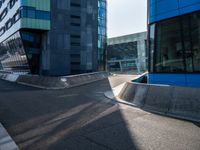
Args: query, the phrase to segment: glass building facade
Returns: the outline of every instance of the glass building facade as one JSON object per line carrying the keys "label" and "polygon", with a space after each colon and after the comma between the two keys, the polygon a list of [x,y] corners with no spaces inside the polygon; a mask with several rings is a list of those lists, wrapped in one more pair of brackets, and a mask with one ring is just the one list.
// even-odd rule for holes
{"label": "glass building facade", "polygon": [[[149,48],[150,52],[149,71],[149,83],[158,84],[165,84],[181,86],[185,86],[200,87],[200,29],[200,1],[194,0],[189,1],[179,0],[166,0],[160,1],[154,0],[150,0],[149,3]],[[166,4],[171,3],[168,5]]]}
{"label": "glass building facade", "polygon": [[30,2],[19,0],[9,0],[7,1],[0,1],[0,60],[0,70],[11,71],[21,72],[25,72],[35,74],[39,74],[40,63],[41,53],[41,35],[46,31],[50,29],[50,3],[45,0],[41,0],[40,4],[38,4],[32,0],[28,1]]}
{"label": "glass building facade", "polygon": [[0,44],[0,69],[3,70],[16,70],[20,69],[24,70],[28,72],[30,71],[29,68],[27,57],[25,51],[21,37],[19,31],[12,36]]}
{"label": "glass building facade", "polygon": [[137,33],[123,36],[111,38],[110,37],[107,41],[107,57],[108,61],[107,63],[107,67],[109,71],[114,71],[118,72],[119,71],[122,73],[127,73],[127,71],[133,72],[138,71],[138,72],[142,72],[147,70],[147,59],[148,55],[147,46],[147,32],[139,32],[141,33]]}
{"label": "glass building facade", "polygon": [[106,56],[107,58],[106,49],[107,32],[106,28],[107,29],[106,25],[107,19],[107,14],[106,16],[107,9],[107,5],[106,0],[98,0],[98,58],[99,70],[103,70],[102,71],[106,69]]}
{"label": "glass building facade", "polygon": [[25,72],[33,74],[37,74],[53,76],[58,76],[105,70],[106,50],[106,0],[59,0],[38,0],[40,1],[32,0],[0,0],[0,70],[10,71]]}

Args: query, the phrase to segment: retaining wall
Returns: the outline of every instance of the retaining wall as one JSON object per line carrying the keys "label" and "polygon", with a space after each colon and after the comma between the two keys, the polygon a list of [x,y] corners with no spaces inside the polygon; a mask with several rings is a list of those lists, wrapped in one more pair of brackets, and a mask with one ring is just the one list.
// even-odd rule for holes
{"label": "retaining wall", "polygon": [[0,73],[0,78],[8,81],[15,82],[26,85],[40,88],[47,89],[59,89],[72,87],[89,83],[107,78],[109,75],[110,77],[110,73],[106,72],[94,72],[96,73],[91,73],[75,75],[71,76],[55,77],[50,77],[34,75],[20,75],[4,73]]}
{"label": "retaining wall", "polygon": [[118,95],[118,98],[129,102],[138,107],[148,111],[159,113],[184,119],[200,122],[200,88],[193,88],[177,87],[171,86],[153,85],[149,85],[133,83],[127,82],[122,89]]}

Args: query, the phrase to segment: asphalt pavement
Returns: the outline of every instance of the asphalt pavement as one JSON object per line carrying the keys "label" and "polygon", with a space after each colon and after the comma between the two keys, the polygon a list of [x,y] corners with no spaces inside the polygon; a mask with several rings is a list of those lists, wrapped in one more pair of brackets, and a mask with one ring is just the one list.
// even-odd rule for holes
{"label": "asphalt pavement", "polygon": [[42,90],[0,80],[0,121],[14,140],[21,150],[135,150],[133,149],[142,150],[200,150],[200,124],[176,119],[175,119],[154,114],[129,106],[123,104],[119,104],[104,97],[104,92],[111,90],[111,88],[134,78],[133,76],[116,76],[107,79],[82,86],[60,90]]}

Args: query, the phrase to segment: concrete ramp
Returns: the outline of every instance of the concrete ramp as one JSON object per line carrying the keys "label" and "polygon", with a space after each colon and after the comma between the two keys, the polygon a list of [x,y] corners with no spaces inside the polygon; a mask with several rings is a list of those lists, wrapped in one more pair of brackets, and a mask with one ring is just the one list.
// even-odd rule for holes
{"label": "concrete ramp", "polygon": [[147,111],[166,115],[188,120],[200,122],[200,89],[198,88],[189,88],[179,87],[160,85],[151,85],[128,82],[126,82],[118,93],[115,93],[115,98],[132,104],[135,106]]}

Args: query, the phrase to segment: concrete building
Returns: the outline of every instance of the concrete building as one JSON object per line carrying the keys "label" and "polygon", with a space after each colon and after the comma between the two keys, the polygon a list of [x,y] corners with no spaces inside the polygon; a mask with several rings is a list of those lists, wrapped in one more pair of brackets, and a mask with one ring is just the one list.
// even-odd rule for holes
{"label": "concrete building", "polygon": [[74,74],[97,71],[101,70],[105,70],[105,59],[106,51],[105,53],[106,39],[106,0],[38,0],[40,1],[32,0],[1,0],[0,3],[0,70],[25,71],[34,74],[39,74],[43,75],[56,76]]}
{"label": "concrete building", "polygon": [[147,49],[147,32],[143,32],[139,33],[136,33],[134,34],[117,37],[112,38],[108,39],[107,44],[108,44],[107,48],[108,68],[109,71],[119,71],[123,72],[124,71],[135,70],[139,72],[146,71],[147,69],[147,58],[148,54]]}
{"label": "concrete building", "polygon": [[148,36],[150,54],[149,77],[149,83],[158,84],[164,84],[182,86],[196,87],[200,87],[200,0],[148,0],[148,13],[149,11],[148,21],[149,25],[148,29],[149,37]]}

